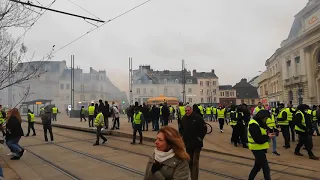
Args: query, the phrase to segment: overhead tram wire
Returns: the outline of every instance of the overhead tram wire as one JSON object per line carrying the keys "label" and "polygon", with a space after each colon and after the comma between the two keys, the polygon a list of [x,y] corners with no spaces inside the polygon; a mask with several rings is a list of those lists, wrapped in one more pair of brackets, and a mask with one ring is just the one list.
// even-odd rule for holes
{"label": "overhead tram wire", "polygon": [[68,0],[68,1],[78,7],[84,11],[88,13],[96,18],[101,20],[102,19],[98,17],[92,13],[85,9],[79,5],[70,0]]}
{"label": "overhead tram wire", "polygon": [[[79,40],[85,36],[96,30],[109,23],[112,21],[113,21],[121,17],[138,8],[142,6],[151,1],[153,0],[147,0],[140,4],[120,14],[112,18],[100,25],[95,28],[90,30],[77,38],[71,41],[65,45],[58,49],[52,52],[50,55],[52,55],[60,51],[70,45]],[[47,58],[49,55],[43,58],[43,59]]]}

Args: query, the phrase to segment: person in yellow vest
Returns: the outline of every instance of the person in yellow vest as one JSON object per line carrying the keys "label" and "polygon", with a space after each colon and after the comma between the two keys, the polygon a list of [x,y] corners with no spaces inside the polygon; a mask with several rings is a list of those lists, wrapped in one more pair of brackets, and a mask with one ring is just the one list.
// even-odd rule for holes
{"label": "person in yellow vest", "polygon": [[310,131],[312,131],[312,127],[311,120],[307,118],[308,114],[305,112],[308,110],[308,106],[304,104],[300,104],[297,108],[297,111],[294,118],[296,134],[297,132],[299,139],[299,141],[295,149],[294,154],[298,156],[304,156],[300,152],[301,147],[304,145],[308,153],[310,159],[317,160],[320,158],[318,157],[317,157],[313,154],[311,146],[311,144],[309,136]]}
{"label": "person in yellow vest", "polygon": [[85,114],[86,114],[86,110],[85,110],[84,106],[81,106],[80,113],[80,121],[81,123],[83,118],[84,120],[85,121],[86,121]]}
{"label": "person in yellow vest", "polygon": [[318,128],[318,124],[319,120],[318,119],[319,115],[317,106],[315,105],[313,106],[312,117],[312,118],[313,133],[312,133],[313,135],[315,130],[317,134],[317,136],[320,136],[319,130]]}
{"label": "person in yellow vest", "polygon": [[217,116],[217,108],[213,106],[212,107],[212,121],[217,121],[216,114]]}
{"label": "person in yellow vest", "polygon": [[184,115],[186,114],[185,107],[184,107],[182,102],[179,102],[179,105],[177,109],[178,124],[178,129],[180,134],[184,133],[181,131],[183,130],[181,126],[181,121]]}
{"label": "person in yellow vest", "polygon": [[57,121],[57,113],[59,112],[57,107],[54,105],[53,104],[52,113],[52,121]]}
{"label": "person in yellow vest", "polygon": [[170,114],[169,117],[169,122],[171,122],[172,124],[173,116],[173,109],[174,109],[170,104],[169,109]]}
{"label": "person in yellow vest", "polygon": [[198,107],[203,118],[204,113],[204,109],[202,105],[198,104]]}
{"label": "person in yellow vest", "polygon": [[134,145],[136,142],[136,134],[138,130],[140,138],[140,143],[138,144],[142,144],[143,139],[142,128],[142,124],[140,124],[144,121],[144,117],[142,113],[141,111],[140,113],[140,108],[138,107],[137,106],[134,110],[133,125],[134,123],[133,137],[133,141],[130,143]]}
{"label": "person in yellow vest", "polygon": [[261,102],[259,102],[257,108],[256,106],[253,112],[253,115],[256,115],[260,110],[264,110],[266,108],[263,107]]}
{"label": "person in yellow vest", "polygon": [[33,134],[32,136],[36,136],[35,127],[34,129],[35,116],[33,112],[29,109],[28,110],[28,131],[26,135],[24,136],[27,137],[28,137],[30,133],[31,128],[33,132]]}
{"label": "person in yellow vest", "polygon": [[236,111],[236,107],[235,105],[231,105],[230,110],[230,125],[232,128],[231,143],[233,143],[236,148],[239,141],[239,134],[238,136],[239,132],[237,128],[236,128],[238,121],[241,117],[240,117],[238,112]]}
{"label": "person in yellow vest", "polygon": [[286,108],[285,108],[283,103],[282,102],[279,106],[280,111],[277,118],[278,125],[280,126],[281,130],[282,133],[284,138],[285,144],[283,147],[286,149],[290,148],[290,139],[289,124],[287,112]]}
{"label": "person in yellow vest", "polygon": [[45,114],[45,111],[43,110],[45,110],[43,106],[42,108],[41,106],[39,115]]}
{"label": "person in yellow vest", "polygon": [[107,141],[107,137],[106,139],[101,132],[102,129],[104,125],[104,116],[102,112],[102,108],[98,108],[98,113],[94,121],[94,124],[97,130],[96,133],[96,143],[92,145],[95,146],[99,145],[100,137],[103,139],[103,144]]}
{"label": "person in yellow vest", "polygon": [[95,111],[95,107],[94,103],[90,103],[92,104],[88,107],[88,117],[89,127],[94,127],[93,123],[95,116],[94,117]]}
{"label": "person in yellow vest", "polygon": [[[295,142],[295,132],[294,128],[295,126],[293,122],[293,117],[296,112],[295,113],[295,109],[292,108],[292,104],[290,102],[287,106],[286,110],[287,114],[287,118],[289,122],[289,129],[291,133],[291,138],[292,142]],[[289,142],[290,140],[290,134],[289,136]]]}
{"label": "person in yellow vest", "polygon": [[6,136],[5,130],[3,124],[4,126],[5,120],[7,116],[6,112],[2,109],[2,105],[0,105],[0,128],[3,134],[3,137]]}
{"label": "person in yellow vest", "polygon": [[267,150],[269,147],[269,139],[271,139],[276,135],[273,133],[269,133],[267,132],[267,128],[266,121],[270,115],[269,111],[265,110],[261,110],[249,121],[248,130],[248,146],[249,148],[252,152],[255,158],[255,162],[254,166],[250,172],[248,180],[254,180],[258,172],[262,169],[263,169],[264,179],[267,180],[271,180],[270,171],[270,169],[266,155]]}
{"label": "person in yellow vest", "polygon": [[274,133],[276,136],[275,136],[271,138],[272,142],[272,145],[273,149],[272,154],[279,156],[281,155],[277,152],[276,147],[276,139],[278,132],[279,134],[276,124],[275,117],[272,113],[271,111],[271,113],[267,120],[266,119],[266,124],[268,128],[268,132],[270,133]]}
{"label": "person in yellow vest", "polygon": [[223,133],[223,129],[226,115],[226,109],[221,106],[223,105],[219,105],[219,107],[217,109],[217,118],[219,122],[220,130],[221,133]]}
{"label": "person in yellow vest", "polygon": [[205,112],[206,110],[206,116],[205,120],[208,121],[210,121],[212,113],[212,108],[209,106],[207,106]]}

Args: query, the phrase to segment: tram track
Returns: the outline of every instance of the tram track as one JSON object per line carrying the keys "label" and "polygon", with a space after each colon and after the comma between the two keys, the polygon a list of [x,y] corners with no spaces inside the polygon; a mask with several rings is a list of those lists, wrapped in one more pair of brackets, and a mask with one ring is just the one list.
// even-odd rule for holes
{"label": "tram track", "polygon": [[[288,175],[304,178],[310,179],[310,177],[308,176],[303,175],[290,172],[284,172],[284,170],[286,170],[290,168],[294,168],[298,170],[303,170],[311,172],[319,172],[311,169],[298,167],[289,165],[281,164],[282,163],[268,162],[271,164],[285,166],[286,168],[282,170],[271,169],[272,172]],[[201,157],[205,158],[219,161],[229,163],[245,166],[250,167],[252,167],[252,164],[249,164],[226,159],[209,156],[205,155],[201,155]],[[106,144],[102,145],[104,146],[115,149],[116,150],[124,151],[130,153],[146,157],[149,157],[149,155],[133,151],[130,150],[117,147]],[[219,176],[224,177],[231,179],[236,179],[238,178],[236,177],[229,176],[229,175],[202,168],[200,168],[200,172],[201,171]],[[80,141],[88,142],[93,143],[90,141],[81,139],[69,136],[64,135],[59,133],[55,133],[55,135],[66,137]],[[130,142],[130,139],[129,141],[121,139],[108,136],[109,139],[112,139],[124,142]],[[154,147],[151,145],[147,144],[143,144],[143,146]],[[254,160],[251,158],[246,158],[246,160]],[[319,180],[320,180],[320,178],[314,178],[312,179]],[[241,156],[239,157],[236,156],[236,158],[242,158]],[[237,179],[242,179],[243,178],[239,178]]]}

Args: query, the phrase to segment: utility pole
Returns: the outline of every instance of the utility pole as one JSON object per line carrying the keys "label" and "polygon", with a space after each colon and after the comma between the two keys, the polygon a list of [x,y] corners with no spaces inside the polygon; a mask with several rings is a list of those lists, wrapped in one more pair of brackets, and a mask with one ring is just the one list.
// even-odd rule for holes
{"label": "utility pole", "polygon": [[13,70],[13,55],[10,53],[8,57],[9,57],[8,70],[9,77],[8,80],[9,85],[11,86],[9,86],[8,89],[8,108],[11,108],[12,106],[12,102],[13,98],[12,95],[13,97],[12,93],[13,89],[12,91],[12,85],[11,85],[9,84],[13,84],[12,83],[13,73],[12,74]]}
{"label": "utility pole", "polygon": [[129,57],[129,100],[130,104],[133,104],[133,96],[132,89],[133,77],[132,62],[132,57]]}
{"label": "utility pole", "polygon": [[71,84],[70,82],[71,86],[71,100],[70,105],[71,103],[71,108],[72,110],[76,109],[74,107],[74,55],[71,55],[71,72],[70,70],[71,76]]}
{"label": "utility pole", "polygon": [[185,62],[186,61],[182,60],[182,75],[181,73],[182,77],[182,88],[183,92],[182,90],[183,97],[183,101],[182,101],[184,105],[186,102],[186,95],[185,86],[186,82],[185,73]]}

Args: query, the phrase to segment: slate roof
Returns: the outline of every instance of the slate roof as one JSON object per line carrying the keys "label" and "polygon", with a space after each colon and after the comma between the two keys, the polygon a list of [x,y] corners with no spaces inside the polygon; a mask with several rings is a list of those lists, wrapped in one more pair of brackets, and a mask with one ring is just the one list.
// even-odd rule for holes
{"label": "slate roof", "polygon": [[[175,73],[174,75],[153,74],[152,75],[145,73],[140,78],[136,79],[141,81],[141,84],[150,84],[150,80],[152,80],[152,84],[156,84],[158,83],[163,84],[165,79],[167,80],[167,84],[175,84],[175,82],[177,79],[179,84],[181,84],[182,83],[181,70],[179,73]],[[186,83],[191,82],[189,83],[196,84],[197,84],[197,78],[195,77],[186,75]]]}
{"label": "slate roof", "polygon": [[198,78],[218,78],[216,74],[213,72],[193,72],[193,76],[194,76]]}
{"label": "slate roof", "polygon": [[241,79],[241,81],[234,86],[232,87],[237,90],[236,91],[237,98],[242,99],[254,99],[259,98],[258,92],[256,87],[253,86],[247,82],[247,79],[243,78],[245,79]]}
{"label": "slate roof", "polygon": [[220,85],[219,88],[219,90],[231,90],[234,88],[230,85]]}

